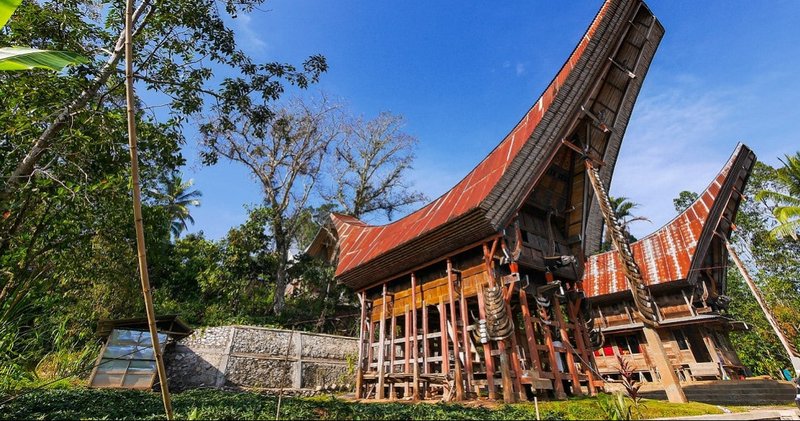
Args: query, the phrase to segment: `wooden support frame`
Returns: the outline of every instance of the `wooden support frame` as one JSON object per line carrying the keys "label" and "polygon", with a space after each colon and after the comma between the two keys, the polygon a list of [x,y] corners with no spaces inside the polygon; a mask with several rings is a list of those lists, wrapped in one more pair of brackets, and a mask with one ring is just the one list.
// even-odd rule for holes
{"label": "wooden support frame", "polygon": [[596,396],[596,389],[594,384],[595,378],[592,367],[588,365],[593,363],[591,354],[587,352],[586,341],[586,330],[579,318],[579,301],[567,301],[568,313],[573,325],[573,335],[575,339],[578,352],[582,360],[583,371],[587,379],[587,386],[590,396]]}
{"label": "wooden support frame", "polygon": [[[396,345],[395,341],[397,321],[393,303],[394,303],[394,295],[392,298],[391,320],[390,331],[390,343],[389,362],[388,373],[395,373],[396,353]],[[395,384],[396,383],[392,382],[389,387],[389,395],[390,399],[396,399],[395,388]]]}
{"label": "wooden support frame", "polygon": [[[411,322],[410,311],[409,306],[406,305],[404,315],[404,361],[404,373],[409,374],[411,371],[410,363],[411,347]],[[404,397],[409,397],[411,389],[411,383],[407,382],[405,384]]]}
{"label": "wooden support frame", "polygon": [[464,361],[466,373],[466,390],[477,393],[477,390],[473,390],[474,384],[474,377],[472,353],[472,342],[468,330],[469,323],[468,314],[468,302],[464,294],[463,282],[459,282],[459,301],[461,313],[463,343],[464,345]]}
{"label": "wooden support frame", "polygon": [[540,322],[540,325],[548,352],[547,351],[550,366],[553,377],[553,386],[554,394],[556,399],[566,399],[566,394],[564,390],[561,373],[558,367],[557,357],[559,358],[553,342],[551,329],[549,325]]}
{"label": "wooden support frame", "polygon": [[420,383],[419,370],[419,348],[418,339],[417,306],[416,307],[417,299],[416,293],[417,285],[415,274],[411,272],[412,296],[413,305],[412,322],[412,328],[411,332],[413,339],[413,396],[414,401],[420,399],[419,387]]}
{"label": "wooden support frame", "polygon": [[575,358],[571,348],[571,344],[569,335],[566,324],[563,317],[561,305],[557,297],[554,297],[556,307],[554,308],[555,320],[558,325],[561,340],[564,345],[568,368],[568,370],[572,384],[572,391],[573,395],[584,395],[580,383],[580,377],[575,362]]}
{"label": "wooden support frame", "polygon": [[521,310],[522,312],[524,325],[528,343],[530,363],[532,368],[536,369],[539,377],[543,373],[543,369],[540,358],[535,332],[527,299],[527,295],[524,289],[520,289],[519,296]]}
{"label": "wooden support frame", "polygon": [[[362,398],[363,376],[365,367],[364,360],[365,356],[366,356],[364,347],[365,337],[366,302],[366,293],[363,289],[358,295],[361,306],[361,311],[359,321],[359,339],[358,360],[356,376],[356,398],[358,399]],[[370,367],[367,363],[367,369]]]}
{"label": "wooden support frame", "polygon": [[451,378],[449,351],[449,346],[447,338],[448,337],[447,330],[448,319],[446,305],[442,296],[438,305],[440,316],[440,324],[441,328],[440,335],[441,363],[441,373],[448,378]]}
{"label": "wooden support frame", "polygon": [[[486,374],[488,394],[489,399],[496,400],[497,396],[496,387],[494,382],[495,372],[494,359],[492,355],[492,347],[490,342],[488,342],[483,344],[484,356],[484,362]],[[483,288],[480,284],[477,295],[478,301],[479,316],[482,320],[486,320],[486,313],[484,301]]]}
{"label": "wooden support frame", "polygon": [[384,282],[382,289],[382,302],[380,326],[378,356],[378,364],[377,368],[378,374],[377,395],[377,399],[384,399],[385,373],[385,367],[386,333],[385,329],[387,300],[387,286]]}
{"label": "wooden support frame", "polygon": [[[455,399],[461,402],[464,398],[464,389],[462,367],[460,357],[459,337],[457,319],[457,314],[455,304],[454,277],[451,258],[447,258],[448,291],[450,310],[450,318],[452,322],[453,334],[453,347],[454,363]],[[447,330],[446,324],[443,329],[446,334]]]}

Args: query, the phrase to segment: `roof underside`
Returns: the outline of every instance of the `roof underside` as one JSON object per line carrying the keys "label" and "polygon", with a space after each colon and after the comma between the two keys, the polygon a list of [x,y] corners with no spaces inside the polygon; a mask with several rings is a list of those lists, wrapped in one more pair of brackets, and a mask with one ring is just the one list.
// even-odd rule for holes
{"label": "roof underside", "polygon": [[[426,206],[398,221],[382,226],[369,226],[354,218],[342,215],[332,215],[339,248],[336,276],[340,282],[354,289],[360,289],[397,275],[456,250],[497,234],[519,209],[567,135],[584,115],[580,108],[588,103],[602,86],[615,78],[627,77],[628,68],[636,74],[617,95],[621,98],[618,109],[609,110],[616,118],[607,124],[612,130],[603,157],[606,164],[601,175],[608,186],[624,131],[644,77],[664,31],[647,7],[640,0],[607,0],[564,65],[542,95],[517,125],[487,157],[451,190]],[[613,62],[610,58],[626,47],[625,43],[641,44],[629,63]],[[586,232],[586,247],[590,249],[599,246],[600,233]],[[601,219],[594,203],[590,207],[588,218]]]}
{"label": "roof underside", "polygon": [[[646,284],[653,285],[684,280],[693,283],[707,261],[707,253],[716,233],[728,239],[733,228],[732,224],[742,198],[742,192],[756,159],[754,153],[745,145],[739,144],[731,157],[712,182],[692,205],[660,229],[631,245],[632,251]],[[628,290],[628,284],[621,269],[619,255],[615,250],[589,257],[586,263],[583,287],[588,296],[596,297]],[[728,257],[722,253],[712,265],[723,265]]]}

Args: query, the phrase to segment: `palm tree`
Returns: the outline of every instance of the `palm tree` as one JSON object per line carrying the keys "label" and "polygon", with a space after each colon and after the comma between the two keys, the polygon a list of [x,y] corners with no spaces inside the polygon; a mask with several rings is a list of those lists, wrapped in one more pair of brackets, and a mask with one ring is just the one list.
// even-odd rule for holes
{"label": "palm tree", "polygon": [[[629,231],[629,226],[632,222],[639,221],[646,221],[651,222],[648,218],[641,216],[636,216],[632,214],[632,210],[640,206],[638,203],[632,202],[626,197],[613,197],[609,196],[609,200],[613,211],[621,227],[629,241],[636,241],[636,238],[631,235]],[[603,249],[609,250],[612,243],[610,237],[610,232],[606,226],[606,240]]]}
{"label": "palm tree", "polygon": [[784,166],[775,171],[777,187],[773,190],[762,190],[756,196],[757,200],[770,200],[776,205],[771,209],[779,224],[769,232],[773,237],[780,238],[788,236],[798,241],[798,230],[800,230],[800,151],[793,156],[785,155],[785,160],[780,160]]}
{"label": "palm tree", "polygon": [[187,222],[194,224],[194,220],[190,213],[189,206],[200,206],[200,200],[197,200],[203,195],[199,190],[189,190],[193,184],[193,180],[191,179],[185,182],[177,172],[173,172],[169,178],[164,181],[164,191],[152,191],[154,196],[166,210],[171,220],[170,230],[175,238],[179,238],[181,233],[188,229]]}

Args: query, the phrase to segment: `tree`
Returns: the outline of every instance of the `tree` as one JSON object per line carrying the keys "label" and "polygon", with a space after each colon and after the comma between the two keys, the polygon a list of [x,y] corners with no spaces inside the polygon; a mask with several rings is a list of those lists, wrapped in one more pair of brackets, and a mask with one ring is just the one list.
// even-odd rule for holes
{"label": "tree", "polygon": [[[612,209],[623,230],[629,241],[636,241],[636,239],[629,231],[629,225],[634,222],[639,221],[651,221],[647,218],[642,216],[634,216],[631,211],[641,205],[637,203],[629,201],[627,197],[611,197],[610,195],[609,199]],[[601,249],[606,251],[611,249],[612,243],[609,237],[610,233],[606,228],[606,241]]]}
{"label": "tree", "polygon": [[800,151],[793,156],[785,155],[785,160],[781,160],[783,167],[775,171],[774,186],[759,191],[756,196],[757,200],[772,202],[771,210],[779,224],[770,231],[774,237],[790,237],[797,242],[800,228]]}
{"label": "tree", "polygon": [[154,190],[151,193],[159,205],[164,206],[171,219],[170,227],[172,235],[177,239],[184,230],[188,229],[187,222],[194,224],[194,220],[190,213],[189,206],[200,206],[200,201],[198,200],[203,194],[197,190],[189,190],[193,184],[193,180],[184,181],[177,172],[172,172],[169,177],[164,180],[162,191]]}
{"label": "tree", "polygon": [[[137,295],[134,234],[130,221],[129,167],[125,122],[122,59],[122,3],[101,0],[97,2],[25,1],[0,33],[0,45],[26,45],[39,49],[73,51],[88,58],[88,63],[66,69],[61,75],[48,71],[0,72],[0,269],[0,318],[10,322],[1,328],[15,337],[0,365],[6,367],[6,354],[19,366],[29,370],[60,345],[51,341],[51,330],[63,325],[82,346],[93,341],[91,321],[101,317],[131,317],[142,313]],[[134,16],[134,76],[137,86],[150,90],[151,104],[138,99],[136,121],[143,191],[156,189],[159,180],[185,165],[179,149],[185,142],[183,131],[195,113],[231,105],[268,115],[274,102],[290,84],[304,88],[326,70],[325,58],[312,55],[299,69],[287,63],[256,63],[237,47],[229,22],[238,13],[252,11],[262,0],[214,2],[203,0],[140,1]],[[168,217],[146,197],[143,213],[150,263],[155,272],[167,273],[171,249]],[[244,84],[252,95],[265,99],[257,104],[246,104],[241,97]],[[163,283],[157,275],[154,284]]]}
{"label": "tree", "polygon": [[[780,241],[770,234],[773,223],[770,210],[773,204],[767,200],[743,200],[735,220],[737,228],[733,235],[733,240],[738,246],[740,256],[752,265],[751,274],[782,329],[796,346],[800,346],[800,338],[796,328],[800,320],[800,285],[797,281],[800,277],[800,264],[796,258],[800,253],[800,243],[793,241]],[[789,366],[787,356],[758,305],[736,270],[728,270],[727,293],[732,299],[729,310],[730,316],[746,322],[752,326],[751,330],[744,332],[733,332],[731,336],[733,344],[744,364],[752,369],[755,375],[768,374],[781,378],[780,368]],[[761,162],[757,162],[749,178],[744,194],[744,198],[756,198],[758,192],[765,190],[775,191],[778,186],[775,169]]]}
{"label": "tree", "polygon": [[[271,100],[277,99],[284,90],[283,81],[305,87],[328,68],[322,56],[311,56],[300,71],[290,64],[272,63],[256,64],[236,46],[233,34],[216,2],[189,0],[158,2],[142,0],[133,14],[135,50],[139,52],[133,65],[135,81],[150,90],[160,93],[166,98],[173,117],[169,122],[180,128],[187,116],[200,112],[208,99],[218,106],[234,103],[238,106],[246,106],[242,100],[242,87],[246,85],[252,94]],[[3,178],[0,187],[0,207],[7,211],[19,197],[32,178],[41,174],[52,161],[65,158],[63,149],[73,141],[70,134],[81,127],[79,123],[92,118],[97,111],[106,107],[119,108],[122,95],[121,71],[118,66],[123,52],[122,10],[118,1],[89,7],[79,2],[59,2],[47,3],[25,2],[15,16],[8,36],[0,35],[0,43],[22,43],[34,46],[73,51],[90,58],[90,62],[71,71],[69,81],[72,86],[68,96],[51,99],[46,112],[21,114],[32,121],[24,143],[16,144],[4,160],[2,170]],[[225,12],[235,18],[237,13],[250,11],[263,0],[245,0],[225,3]],[[225,78],[216,86],[213,82],[211,65],[232,68],[236,76]],[[15,233],[0,220],[0,236],[9,237]],[[265,101],[256,111],[264,114],[269,113],[269,104]],[[33,91],[40,86],[40,82],[29,84]]]}
{"label": "tree", "polygon": [[324,97],[315,102],[307,102],[297,99],[291,101],[274,115],[265,115],[259,112],[257,107],[225,109],[202,127],[205,146],[204,157],[207,164],[215,163],[219,156],[246,166],[262,189],[264,204],[271,212],[269,226],[272,241],[277,258],[273,312],[278,315],[283,310],[290,263],[290,252],[300,224],[294,222],[302,217],[320,171],[320,166],[329,146],[339,133],[335,120],[340,106],[329,103]]}
{"label": "tree", "polygon": [[673,199],[673,202],[676,212],[680,213],[684,211],[690,207],[692,203],[693,203],[698,199],[699,195],[694,192],[684,190],[680,192],[678,197]]}
{"label": "tree", "polygon": [[422,193],[411,190],[406,182],[405,177],[413,161],[417,139],[402,131],[403,117],[382,111],[374,120],[366,121],[361,118],[350,119],[343,124],[344,138],[335,147],[330,163],[333,190],[322,194],[328,202],[335,203],[343,213],[359,218],[377,212],[383,212],[390,221],[394,214],[407,206],[426,200]]}

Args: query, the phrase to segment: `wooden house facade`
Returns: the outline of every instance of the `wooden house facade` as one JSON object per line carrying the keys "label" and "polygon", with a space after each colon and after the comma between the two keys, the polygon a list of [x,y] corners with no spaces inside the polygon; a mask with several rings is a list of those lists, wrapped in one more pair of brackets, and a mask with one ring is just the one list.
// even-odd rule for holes
{"label": "wooden house facade", "polygon": [[602,161],[601,178],[607,189],[634,103],[664,30],[649,8],[640,0],[606,0],[571,55],[544,92],[494,150],[446,194],[396,222],[375,227],[345,215],[333,214],[330,226],[317,236],[308,251],[336,262],[336,279],[356,292],[361,302],[360,347],[356,372],[356,390],[359,398],[464,400],[481,396],[513,402],[540,392],[557,398],[596,392],[603,382],[594,372],[593,348],[598,346],[599,332],[588,329],[592,318],[581,286],[585,256],[600,248],[602,219],[582,162],[588,154]]}
{"label": "wooden house facade", "polygon": [[[726,242],[730,237],[744,186],[756,160],[752,150],[740,144],[727,163],[697,200],[662,228],[631,245],[632,252],[652,295],[660,321],[658,333],[673,368],[682,382],[703,379],[739,378],[746,373],[729,339],[729,331],[748,328],[746,324],[725,316],[729,299],[725,296],[728,259]],[[643,382],[658,382],[660,377],[651,360],[653,345],[647,343],[642,333],[644,325],[634,308],[627,282],[621,271],[618,253],[611,251],[587,258],[583,285],[592,307],[594,326],[601,329],[605,340],[602,347],[593,352],[598,369],[603,376],[618,377],[620,356],[627,360]]]}

